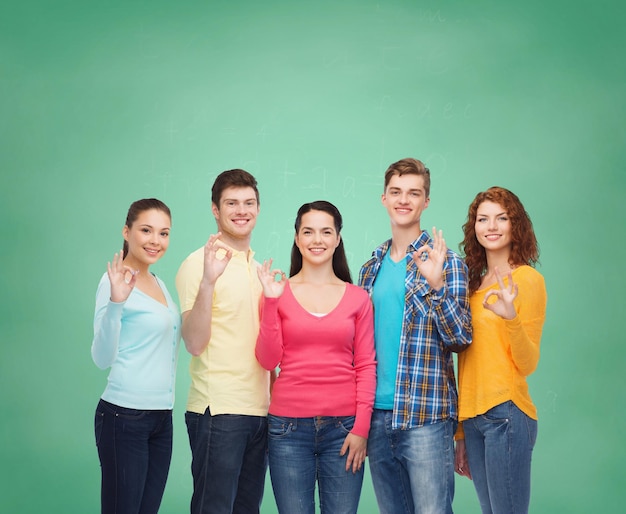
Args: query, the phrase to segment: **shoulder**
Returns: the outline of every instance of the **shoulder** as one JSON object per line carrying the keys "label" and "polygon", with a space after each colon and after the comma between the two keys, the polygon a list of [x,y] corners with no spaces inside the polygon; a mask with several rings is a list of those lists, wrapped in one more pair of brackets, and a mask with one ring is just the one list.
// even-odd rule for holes
{"label": "shoulder", "polygon": [[369,303],[370,299],[369,295],[366,290],[354,284],[346,283],[346,296],[353,301],[360,303]]}
{"label": "shoulder", "polygon": [[196,267],[203,264],[204,256],[204,246],[194,251],[187,256],[183,261],[179,269],[179,273],[188,269]]}
{"label": "shoulder", "polygon": [[454,251],[450,249],[447,249],[446,254],[446,261],[448,265],[460,268],[466,268],[466,264],[459,254]]}
{"label": "shoulder", "polygon": [[513,271],[513,279],[518,285],[532,289],[545,290],[545,280],[542,274],[533,267],[527,265],[523,265]]}
{"label": "shoulder", "polygon": [[98,291],[104,288],[105,289],[110,289],[110,281],[108,277],[108,273],[104,272],[100,279],[98,283],[97,289]]}

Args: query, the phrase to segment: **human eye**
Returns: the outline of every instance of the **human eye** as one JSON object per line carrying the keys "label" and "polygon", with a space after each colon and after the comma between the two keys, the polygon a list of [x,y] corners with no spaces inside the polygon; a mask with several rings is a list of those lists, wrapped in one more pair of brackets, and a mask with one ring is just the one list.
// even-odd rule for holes
{"label": "human eye", "polygon": [[483,223],[487,221],[487,218],[485,217],[478,217],[476,221],[479,223]]}
{"label": "human eye", "polygon": [[167,237],[169,236],[169,232],[163,231],[165,232],[161,232],[161,236],[163,237]]}
{"label": "human eye", "polygon": [[142,232],[147,234],[151,232],[150,231],[148,228],[144,227],[141,230]]}
{"label": "human eye", "polygon": [[497,219],[500,221],[508,221],[509,219],[507,215],[502,215]]}

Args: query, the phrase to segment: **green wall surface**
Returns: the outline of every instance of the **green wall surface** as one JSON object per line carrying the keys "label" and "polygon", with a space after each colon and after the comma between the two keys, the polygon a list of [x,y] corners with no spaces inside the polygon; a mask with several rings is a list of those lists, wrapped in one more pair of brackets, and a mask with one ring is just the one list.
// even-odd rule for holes
{"label": "green wall surface", "polygon": [[[1,323],[0,513],[96,513],[99,508],[99,465],[93,435],[93,412],[107,378],[90,357],[95,289],[107,263],[122,244],[121,231],[130,202],[155,195],[172,207],[173,227],[169,252],[154,268],[174,293],[174,275],[185,256],[203,244],[216,227],[210,211],[210,186],[218,172],[241,166],[257,176],[261,192],[261,212],[252,242],[259,260],[273,258],[278,266],[287,267],[296,210],[302,203],[322,198],[336,203],[345,217],[344,238],[353,275],[391,230],[380,200],[383,172],[390,163],[409,155],[423,160],[432,172],[431,204],[422,217],[423,228],[442,228],[449,247],[457,249],[468,206],[477,192],[497,184],[517,192],[533,219],[542,252],[539,269],[546,279],[549,301],[540,365],[528,381],[539,412],[539,436],[534,456],[531,513],[623,512],[626,499],[624,385],[624,273],[619,269],[626,227],[620,214],[626,191],[626,40],[624,3],[617,1],[345,1],[27,1],[7,0],[0,7],[0,151]],[[186,513],[191,493],[190,456],[183,416],[187,394],[189,354],[180,352],[176,394],[174,455],[161,513]],[[471,482],[457,477],[454,511],[469,514],[480,512]],[[359,513],[378,511],[368,474]],[[262,513],[277,512],[268,478]]]}

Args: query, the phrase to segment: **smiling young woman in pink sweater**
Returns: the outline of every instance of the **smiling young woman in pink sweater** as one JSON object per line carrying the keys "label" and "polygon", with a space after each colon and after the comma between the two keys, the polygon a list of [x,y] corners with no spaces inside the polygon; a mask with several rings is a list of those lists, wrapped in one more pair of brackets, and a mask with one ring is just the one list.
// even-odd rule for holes
{"label": "smiling young woman in pink sweater", "polygon": [[352,283],[341,236],[342,218],[335,206],[324,200],[302,205],[297,214],[289,280],[281,270],[271,270],[271,260],[258,269],[264,292],[260,330],[256,350],[257,360],[268,370],[281,369],[273,388],[268,419],[270,476],[279,513],[315,513],[315,487],[318,483],[321,513],[356,513],[362,485],[368,435],[376,382],[372,307],[367,293]]}

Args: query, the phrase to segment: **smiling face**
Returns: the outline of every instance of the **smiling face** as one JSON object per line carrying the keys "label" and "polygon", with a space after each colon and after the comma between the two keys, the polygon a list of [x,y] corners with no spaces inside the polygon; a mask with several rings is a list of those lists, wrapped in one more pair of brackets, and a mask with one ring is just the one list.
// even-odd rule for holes
{"label": "smiling face", "polygon": [[238,250],[245,250],[249,244],[253,228],[255,227],[258,214],[259,214],[259,205],[255,191],[250,187],[229,187],[223,190],[219,203],[219,207],[213,203],[212,207],[212,211],[215,217],[219,231],[222,232],[222,240],[227,244]]}
{"label": "smiling face", "polygon": [[477,208],[475,227],[476,238],[479,244],[484,247],[486,251],[505,251],[509,252],[512,244],[512,232],[510,219],[506,211],[500,204],[489,201],[484,201]]}
{"label": "smiling face", "polygon": [[123,236],[128,245],[128,252],[125,257],[125,261],[130,267],[139,268],[146,267],[158,261],[165,253],[169,245],[169,235],[171,227],[171,220],[169,215],[163,211],[156,209],[150,209],[141,211],[130,227],[125,225],[123,229]]}
{"label": "smiling face", "polygon": [[299,250],[302,256],[303,262],[307,262],[319,264],[325,262],[332,262],[333,255],[340,242],[340,236],[337,232],[333,217],[327,212],[316,210],[311,210],[302,215],[300,227],[295,237],[295,243]]}
{"label": "smiling face", "polygon": [[390,179],[382,197],[382,202],[388,212],[392,225],[402,228],[419,227],[422,212],[428,207],[429,199],[424,184],[424,177],[416,174],[405,174],[403,175],[393,175]]}

